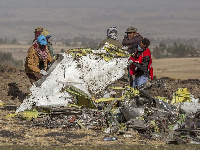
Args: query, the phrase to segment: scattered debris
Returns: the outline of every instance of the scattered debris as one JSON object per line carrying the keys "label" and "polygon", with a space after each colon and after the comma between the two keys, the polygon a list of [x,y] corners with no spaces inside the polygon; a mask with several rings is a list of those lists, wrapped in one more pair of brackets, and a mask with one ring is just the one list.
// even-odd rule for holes
{"label": "scattered debris", "polygon": [[[51,128],[92,130],[105,133],[111,135],[103,140],[109,141],[118,140],[117,135],[122,135],[126,138],[131,138],[137,135],[146,138],[154,140],[163,141],[167,143],[188,144],[186,143],[196,144],[200,144],[200,109],[199,96],[195,97],[190,93],[191,86],[183,87],[178,87],[183,81],[166,78],[155,79],[151,82],[148,82],[147,86],[139,89],[134,89],[123,84],[118,86],[114,85],[114,82],[120,82],[124,74],[124,69],[126,66],[126,58],[120,58],[102,59],[97,55],[93,55],[91,50],[87,50],[87,54],[77,55],[79,51],[73,56],[62,54],[63,57],[51,71],[50,75],[37,84],[31,87],[31,94],[24,101],[14,114],[8,115],[11,117],[18,117],[24,120],[31,122],[32,126]],[[170,87],[175,89],[166,89],[167,85],[176,82],[176,86]],[[195,79],[196,89],[200,89],[200,81]],[[167,80],[170,82],[165,82]]]}

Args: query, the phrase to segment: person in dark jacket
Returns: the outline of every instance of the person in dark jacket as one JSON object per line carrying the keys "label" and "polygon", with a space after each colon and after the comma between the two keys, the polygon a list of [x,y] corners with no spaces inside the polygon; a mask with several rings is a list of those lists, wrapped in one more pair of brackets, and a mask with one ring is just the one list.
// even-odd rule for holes
{"label": "person in dark jacket", "polygon": [[104,47],[106,43],[111,44],[117,47],[118,48],[122,48],[122,46],[121,42],[118,41],[117,30],[117,28],[115,27],[110,27],[107,31],[107,39],[103,40],[99,45],[98,49],[100,49]]}
{"label": "person in dark jacket", "polygon": [[137,50],[134,57],[132,55],[129,59],[130,69],[130,73],[133,75],[135,75],[135,79],[133,81],[133,88],[138,87],[144,84],[148,80],[149,76],[153,79],[153,71],[151,55],[150,51],[148,47],[150,45],[150,41],[146,38],[144,38],[138,46]]}
{"label": "person in dark jacket", "polygon": [[127,50],[128,53],[132,55],[133,54],[134,54],[136,50],[138,45],[139,45],[143,38],[138,32],[137,34],[137,29],[133,27],[129,27],[125,33],[128,35],[125,35],[123,40],[122,43],[123,46],[127,46],[128,49]]}
{"label": "person in dark jacket", "polygon": [[[122,43],[123,46],[127,47],[127,50],[126,50],[130,55],[134,55],[134,54],[136,50],[138,45],[139,45],[143,38],[138,32],[137,34],[137,29],[133,27],[129,27],[125,33],[128,35],[125,35],[123,40]],[[129,67],[127,67],[128,72],[128,76],[130,84],[130,87],[134,86],[133,85],[133,77],[131,74],[130,76]]]}

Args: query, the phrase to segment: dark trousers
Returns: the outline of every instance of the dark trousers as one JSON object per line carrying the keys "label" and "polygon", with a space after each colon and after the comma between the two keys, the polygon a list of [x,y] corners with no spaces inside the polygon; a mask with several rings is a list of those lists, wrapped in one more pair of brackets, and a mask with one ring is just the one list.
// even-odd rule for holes
{"label": "dark trousers", "polygon": [[26,73],[26,74],[28,77],[31,83],[32,84],[42,78],[42,75],[39,73],[29,74],[31,73]]}
{"label": "dark trousers", "polygon": [[133,76],[129,74],[129,77],[130,87],[133,87]]}
{"label": "dark trousers", "polygon": [[128,65],[127,69],[128,73],[128,77],[130,85],[131,88],[133,85],[133,77],[134,76],[130,75],[130,70]]}

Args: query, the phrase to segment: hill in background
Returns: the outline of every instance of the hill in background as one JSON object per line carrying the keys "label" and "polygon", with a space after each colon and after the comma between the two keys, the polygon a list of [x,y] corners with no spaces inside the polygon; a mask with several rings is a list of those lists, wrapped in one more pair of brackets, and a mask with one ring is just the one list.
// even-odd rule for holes
{"label": "hill in background", "polygon": [[153,38],[199,38],[200,24],[199,16],[200,12],[200,0],[176,0],[172,1],[158,0],[149,0],[147,1],[143,0],[139,1],[133,0],[126,0],[122,1],[118,0],[108,0],[110,1],[103,0],[99,1],[95,0],[94,1],[88,0],[76,0],[72,1],[68,0],[60,0],[56,1],[50,0],[46,1],[42,0],[35,0],[34,3],[26,0],[15,1],[15,0],[1,2],[0,9],[0,27],[1,33],[0,37],[17,38],[15,39],[30,41],[33,37],[34,29],[38,26],[42,26],[50,31],[54,40],[71,37],[82,36],[93,38],[106,38],[106,30],[111,26],[116,26],[118,30],[119,39],[122,39],[126,30],[129,26],[133,26],[137,28],[139,33],[146,37]]}

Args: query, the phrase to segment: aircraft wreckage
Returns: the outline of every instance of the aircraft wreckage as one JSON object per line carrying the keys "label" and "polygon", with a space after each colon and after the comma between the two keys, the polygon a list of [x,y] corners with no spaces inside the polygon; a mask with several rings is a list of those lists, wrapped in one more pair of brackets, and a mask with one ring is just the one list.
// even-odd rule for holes
{"label": "aircraft wreckage", "polygon": [[191,143],[200,144],[200,106],[199,99],[194,99],[187,89],[180,89],[174,93],[173,100],[169,101],[161,97],[154,98],[149,94],[147,89],[151,88],[152,84],[148,84],[138,89],[134,89],[128,86],[113,86],[113,83],[120,79],[125,73],[125,69],[127,66],[127,55],[121,50],[112,49],[112,50],[105,49],[106,53],[89,49],[74,49],[67,51],[69,52],[59,54],[57,59],[48,71],[48,75],[44,77],[33,85],[31,88],[31,94],[27,97],[16,111],[15,116],[34,122],[32,122],[34,126],[40,126],[50,128],[80,128],[84,130],[98,130],[110,134],[122,134],[133,131],[137,131],[138,133],[155,140],[161,140],[167,143],[175,143],[182,144]]}

